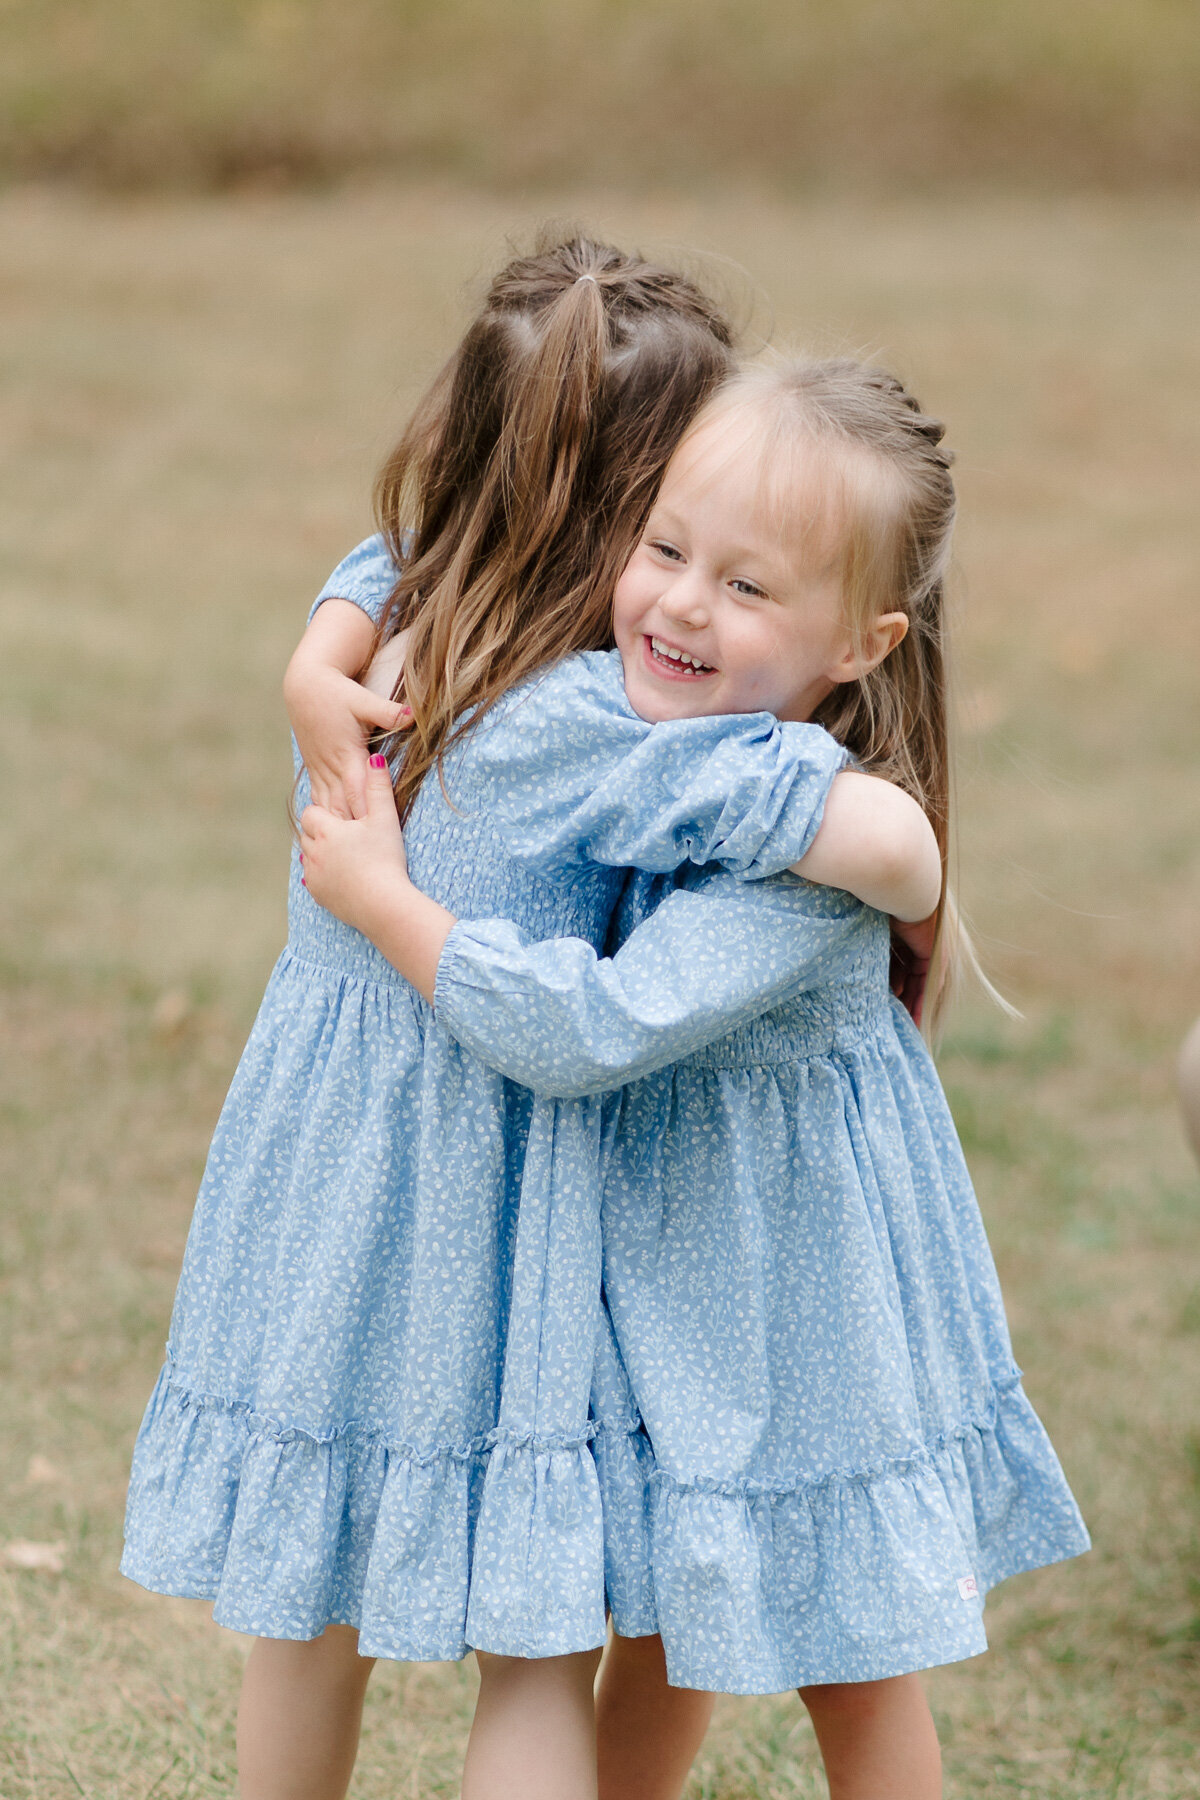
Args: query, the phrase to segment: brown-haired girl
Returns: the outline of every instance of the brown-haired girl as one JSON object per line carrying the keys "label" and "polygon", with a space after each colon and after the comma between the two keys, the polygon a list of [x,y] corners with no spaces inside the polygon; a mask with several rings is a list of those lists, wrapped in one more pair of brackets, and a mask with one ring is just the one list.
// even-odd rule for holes
{"label": "brown-haired girl", "polygon": [[[589,1335],[580,1431],[516,1430],[500,1408],[503,1371],[523,1350],[508,1330],[513,1291],[537,1273],[515,1250],[522,1166],[554,1150],[531,1126],[532,1099],[460,1049],[367,941],[312,903],[293,864],[287,948],[276,967],[216,1131],[185,1258],[164,1367],[138,1438],[128,1510],[125,1572],[156,1591],[213,1598],[217,1621],[253,1635],[238,1726],[243,1800],[337,1800],[349,1781],[370,1658],[440,1659],[481,1651],[482,1691],[463,1784],[467,1796],[584,1797],[597,1791],[591,1685],[605,1628],[604,1524],[592,1447],[626,1421],[585,1417],[596,1322],[586,1295],[562,1354],[573,1371],[579,1330]],[[570,932],[601,946],[629,865],[666,872],[691,857],[757,876],[788,866],[807,851],[844,754],[823,731],[760,720],[692,720],[654,732],[628,708],[612,657],[572,653],[607,640],[611,589],[685,424],[728,365],[728,329],[697,289],[676,275],[581,238],[511,263],[405,434],[379,487],[385,537],[347,562],[326,591],[343,601],[387,597],[380,635],[404,647],[404,693],[416,725],[396,778],[415,870],[446,904],[481,914],[506,911],[536,936]],[[336,721],[348,693],[359,716],[389,725],[397,709],[362,696],[349,680],[375,628],[351,604],[321,606],[288,685],[315,791],[330,796],[354,774]],[[657,1713],[610,1707],[610,1733],[644,1745],[645,1794],[676,1792],[708,1709],[660,1683]],[[845,774],[841,790],[892,798],[902,822],[917,810],[896,789]]]}
{"label": "brown-haired girl", "polygon": [[[646,1502],[654,1612],[672,1683],[743,1694],[797,1687],[811,1713],[835,1800],[935,1800],[941,1790],[938,1742],[916,1672],[983,1651],[982,1596],[1004,1576],[1082,1552],[1088,1538],[1049,1442],[1022,1391],[982,1224],[934,1066],[910,1018],[889,992],[887,921],[847,895],[785,876],[749,884],[723,870],[691,868],[609,962],[580,940],[537,941],[508,921],[460,922],[408,882],[385,769],[374,771],[368,818],[348,823],[314,808],[302,842],[314,895],[361,928],[436,1006],[437,1022],[473,1053],[545,1098],[560,1155],[550,1178],[563,1207],[596,1208],[603,1165],[603,1290],[646,1433]],[[826,720],[862,763],[903,783],[935,820],[944,864],[948,783],[942,598],[955,500],[941,429],[891,377],[865,364],[825,361],[754,370],[732,379],[704,408],[673,457],[638,546],[615,587],[614,628],[628,699],[642,718],[677,723],[716,710]],[[544,1418],[548,1386],[535,1368],[504,1402],[514,1418]],[[604,1119],[609,1149],[571,1129],[573,1116],[624,1080]],[[936,856],[926,906],[945,888]]]}

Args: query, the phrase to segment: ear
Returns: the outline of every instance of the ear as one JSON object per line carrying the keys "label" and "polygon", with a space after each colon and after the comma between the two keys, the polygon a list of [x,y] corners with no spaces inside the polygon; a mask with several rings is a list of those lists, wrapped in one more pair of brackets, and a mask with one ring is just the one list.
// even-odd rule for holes
{"label": "ear", "polygon": [[838,683],[853,681],[868,673],[881,663],[903,640],[909,630],[909,619],[902,611],[876,616],[857,644],[849,645],[830,670],[831,678]]}

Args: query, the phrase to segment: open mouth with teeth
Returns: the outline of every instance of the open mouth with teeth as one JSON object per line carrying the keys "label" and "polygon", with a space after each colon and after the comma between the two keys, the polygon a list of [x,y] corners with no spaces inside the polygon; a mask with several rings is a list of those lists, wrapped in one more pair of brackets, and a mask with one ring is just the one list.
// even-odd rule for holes
{"label": "open mouth with teeth", "polygon": [[714,667],[655,636],[644,636],[645,653],[648,661],[655,669],[676,678],[693,679],[715,673]]}

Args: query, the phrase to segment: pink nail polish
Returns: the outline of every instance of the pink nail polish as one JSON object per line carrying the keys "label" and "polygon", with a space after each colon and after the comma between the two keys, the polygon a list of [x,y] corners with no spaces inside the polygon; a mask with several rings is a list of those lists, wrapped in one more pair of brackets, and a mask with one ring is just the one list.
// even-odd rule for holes
{"label": "pink nail polish", "polygon": [[301,885],[306,887],[306,880],[302,875],[301,880]]}
{"label": "pink nail polish", "polygon": [[381,754],[373,754],[370,758],[370,765],[375,768],[380,769],[386,768],[386,758]]}

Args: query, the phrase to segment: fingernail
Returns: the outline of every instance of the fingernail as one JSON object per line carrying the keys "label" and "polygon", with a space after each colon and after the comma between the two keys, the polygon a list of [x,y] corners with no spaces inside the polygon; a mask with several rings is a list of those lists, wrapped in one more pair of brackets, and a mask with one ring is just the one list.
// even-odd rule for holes
{"label": "fingernail", "polygon": [[381,754],[373,754],[370,758],[370,764],[373,768],[382,769],[386,768],[386,758]]}
{"label": "fingernail", "polygon": [[302,875],[301,880],[301,885],[306,887],[306,880]]}
{"label": "fingernail", "polygon": [[399,709],[399,713],[401,717],[412,717],[412,710],[410,706],[406,705],[402,705]]}
{"label": "fingernail", "polygon": [[302,866],[305,860],[304,853],[300,851],[299,856],[299,860]]}

